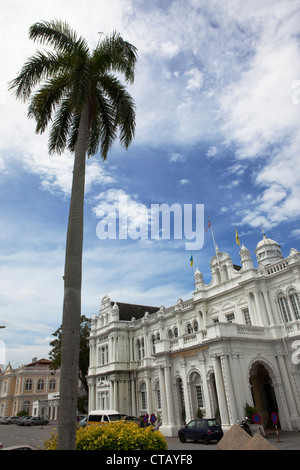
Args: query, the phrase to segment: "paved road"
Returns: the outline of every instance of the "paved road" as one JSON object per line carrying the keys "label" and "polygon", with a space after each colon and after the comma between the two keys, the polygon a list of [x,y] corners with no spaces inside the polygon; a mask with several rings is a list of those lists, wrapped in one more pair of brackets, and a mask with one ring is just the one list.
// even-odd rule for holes
{"label": "paved road", "polygon": [[29,444],[35,447],[44,448],[44,440],[49,439],[52,431],[56,432],[55,431],[55,425],[50,424],[42,426],[38,425],[34,426],[19,426],[15,424],[11,424],[7,425],[3,424],[0,425],[0,440],[3,444],[3,448],[8,446]]}
{"label": "paved road", "polygon": [[[4,447],[22,444],[29,444],[40,448],[44,448],[44,441],[49,438],[52,432],[56,432],[56,424],[51,424],[51,423],[45,426],[34,426],[30,427],[18,426],[16,424],[6,425],[0,425],[0,442],[2,442]],[[279,432],[279,442],[276,434],[269,434],[268,439],[278,450],[300,450],[300,432]],[[185,453],[192,450],[194,451],[213,450],[219,451],[217,444],[213,443],[209,445],[204,445],[203,443],[193,442],[181,443],[178,438],[175,437],[171,438],[167,438],[168,449]]]}

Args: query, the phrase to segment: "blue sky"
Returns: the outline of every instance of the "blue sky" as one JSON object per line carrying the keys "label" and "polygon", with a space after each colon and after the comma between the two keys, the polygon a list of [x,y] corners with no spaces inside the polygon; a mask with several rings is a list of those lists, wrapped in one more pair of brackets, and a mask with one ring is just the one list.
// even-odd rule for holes
{"label": "blue sky", "polygon": [[[300,246],[299,162],[300,88],[300,7],[298,1],[286,0],[235,1],[181,0],[176,1],[112,0],[33,1],[11,0],[2,8],[0,30],[3,60],[0,72],[0,174],[1,194],[0,203],[1,241],[0,325],[7,325],[0,333],[6,348],[6,360],[15,366],[29,362],[34,356],[47,357],[51,335],[61,324],[65,243],[72,169],[72,155],[49,156],[47,152],[47,135],[35,135],[33,122],[27,120],[27,107],[6,90],[8,81],[15,77],[25,61],[39,47],[28,40],[28,27],[36,21],[58,18],[66,21],[95,48],[100,32],[109,33],[115,30],[139,49],[135,83],[129,89],[137,105],[136,139],[127,152],[116,143],[105,163],[97,155],[89,159],[87,167],[82,299],[82,313],[91,316],[99,311],[102,297],[108,294],[113,300],[159,306],[175,304],[178,298],[191,298],[193,290],[193,269],[189,264],[190,252],[185,249],[185,240],[131,240],[99,240],[95,232],[103,203],[115,205],[120,196],[126,196],[131,213],[137,215],[140,203],[149,209],[152,204],[204,204],[204,225],[210,216],[216,242],[220,249],[230,254],[235,264],[240,264],[239,250],[235,240],[235,227],[256,264],[254,250],[262,236],[261,223],[267,235],[280,243],[285,257],[291,248]],[[194,264],[202,273],[207,284],[211,279],[209,263],[215,252],[210,229],[205,233],[203,249],[194,252]]]}

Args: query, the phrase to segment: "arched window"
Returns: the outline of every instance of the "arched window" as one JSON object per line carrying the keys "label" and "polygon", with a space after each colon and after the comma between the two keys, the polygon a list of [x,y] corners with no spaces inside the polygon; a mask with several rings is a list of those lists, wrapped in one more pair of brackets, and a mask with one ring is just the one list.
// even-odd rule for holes
{"label": "arched window", "polygon": [[292,307],[293,312],[296,320],[300,319],[300,304],[298,292],[293,288],[289,290],[289,297]]}
{"label": "arched window", "polygon": [[168,338],[171,339],[173,338],[173,333],[171,329],[169,329],[168,332]]}
{"label": "arched window", "polygon": [[42,378],[38,380],[37,386],[37,390],[39,391],[43,391],[44,389],[44,378],[43,380]]}
{"label": "arched window", "polygon": [[31,379],[27,379],[25,383],[25,391],[32,391],[32,381]]}
{"label": "arched window", "polygon": [[157,410],[161,410],[162,408],[161,393],[159,381],[157,380],[155,384],[155,388],[156,406]]}
{"label": "arched window", "polygon": [[155,346],[156,338],[154,333],[151,338],[152,348],[152,354],[155,354],[156,350],[155,351]]}
{"label": "arched window", "polygon": [[142,349],[142,358],[146,357],[145,356],[145,346],[144,339],[143,337],[141,341]]}
{"label": "arched window", "polygon": [[193,333],[193,329],[191,324],[189,322],[186,327],[186,331],[188,335],[189,334]]}
{"label": "arched window", "polygon": [[24,409],[22,410],[28,413],[30,412],[30,402],[28,401],[24,401],[23,406],[22,408]]}
{"label": "arched window", "polygon": [[277,297],[280,310],[282,317],[283,322],[285,323],[293,320],[292,319],[292,318],[289,306],[288,301],[283,292],[279,293]]}
{"label": "arched window", "polygon": [[49,386],[49,390],[55,390],[56,386],[56,381],[53,377],[51,380],[50,378]]}
{"label": "arched window", "polygon": [[177,338],[178,336],[178,329],[176,326],[174,329],[174,337]]}
{"label": "arched window", "polygon": [[141,408],[142,410],[146,410],[147,408],[147,395],[146,384],[147,383],[143,382],[140,387],[140,392],[141,404]]}
{"label": "arched window", "polygon": [[201,377],[200,376],[196,371],[192,376],[191,379],[191,384],[193,389],[194,401],[194,408],[195,406],[194,413],[196,414],[198,409],[204,407],[203,393]]}
{"label": "arched window", "polygon": [[137,341],[137,352],[138,360],[141,360],[142,356],[141,347],[141,342],[139,338]]}
{"label": "arched window", "polygon": [[193,324],[194,330],[194,332],[198,332],[199,330],[199,325],[197,320],[195,320]]}

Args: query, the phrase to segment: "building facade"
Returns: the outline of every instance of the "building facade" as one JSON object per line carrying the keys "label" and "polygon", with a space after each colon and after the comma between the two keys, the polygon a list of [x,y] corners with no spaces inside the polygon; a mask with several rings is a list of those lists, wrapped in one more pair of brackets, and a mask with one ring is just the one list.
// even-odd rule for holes
{"label": "building facade", "polygon": [[210,264],[212,279],[208,285],[204,283],[202,275],[197,268],[194,274],[195,290],[191,299],[184,301],[180,298],[174,306],[157,308],[130,305],[114,302],[107,296],[103,298],[99,314],[93,317],[90,335],[90,365],[88,374],[89,390],[89,410],[94,409],[112,408],[124,413],[138,416],[153,413],[161,419],[161,430],[166,435],[174,436],[183,423],[196,417],[199,409],[204,417],[219,416],[224,430],[244,417],[246,404],[256,407],[265,427],[270,426],[270,414],[275,411],[279,417],[279,424],[282,430],[300,430],[300,252],[291,248],[289,256],[283,258],[279,244],[264,236],[255,249],[258,267],[254,267],[249,251],[242,245],[240,250],[241,266],[235,266],[228,253],[222,253],[216,246],[216,253]]}
{"label": "building facade", "polygon": [[14,370],[9,363],[4,370],[0,370],[0,416],[15,416],[21,411],[25,411],[32,416],[41,416],[46,417],[51,420],[57,419],[58,405],[57,397],[59,388],[60,376],[60,371],[54,371],[50,369],[51,361],[44,359],[37,360],[35,357],[30,364],[24,365]]}

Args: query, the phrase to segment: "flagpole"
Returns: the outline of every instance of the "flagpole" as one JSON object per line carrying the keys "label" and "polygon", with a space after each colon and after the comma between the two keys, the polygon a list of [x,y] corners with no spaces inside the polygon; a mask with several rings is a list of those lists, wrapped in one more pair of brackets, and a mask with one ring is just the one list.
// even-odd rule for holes
{"label": "flagpole", "polygon": [[212,226],[210,218],[210,216],[208,217],[209,219],[209,225],[211,229],[212,237],[214,245],[215,253],[217,257],[217,253],[215,240]]}

